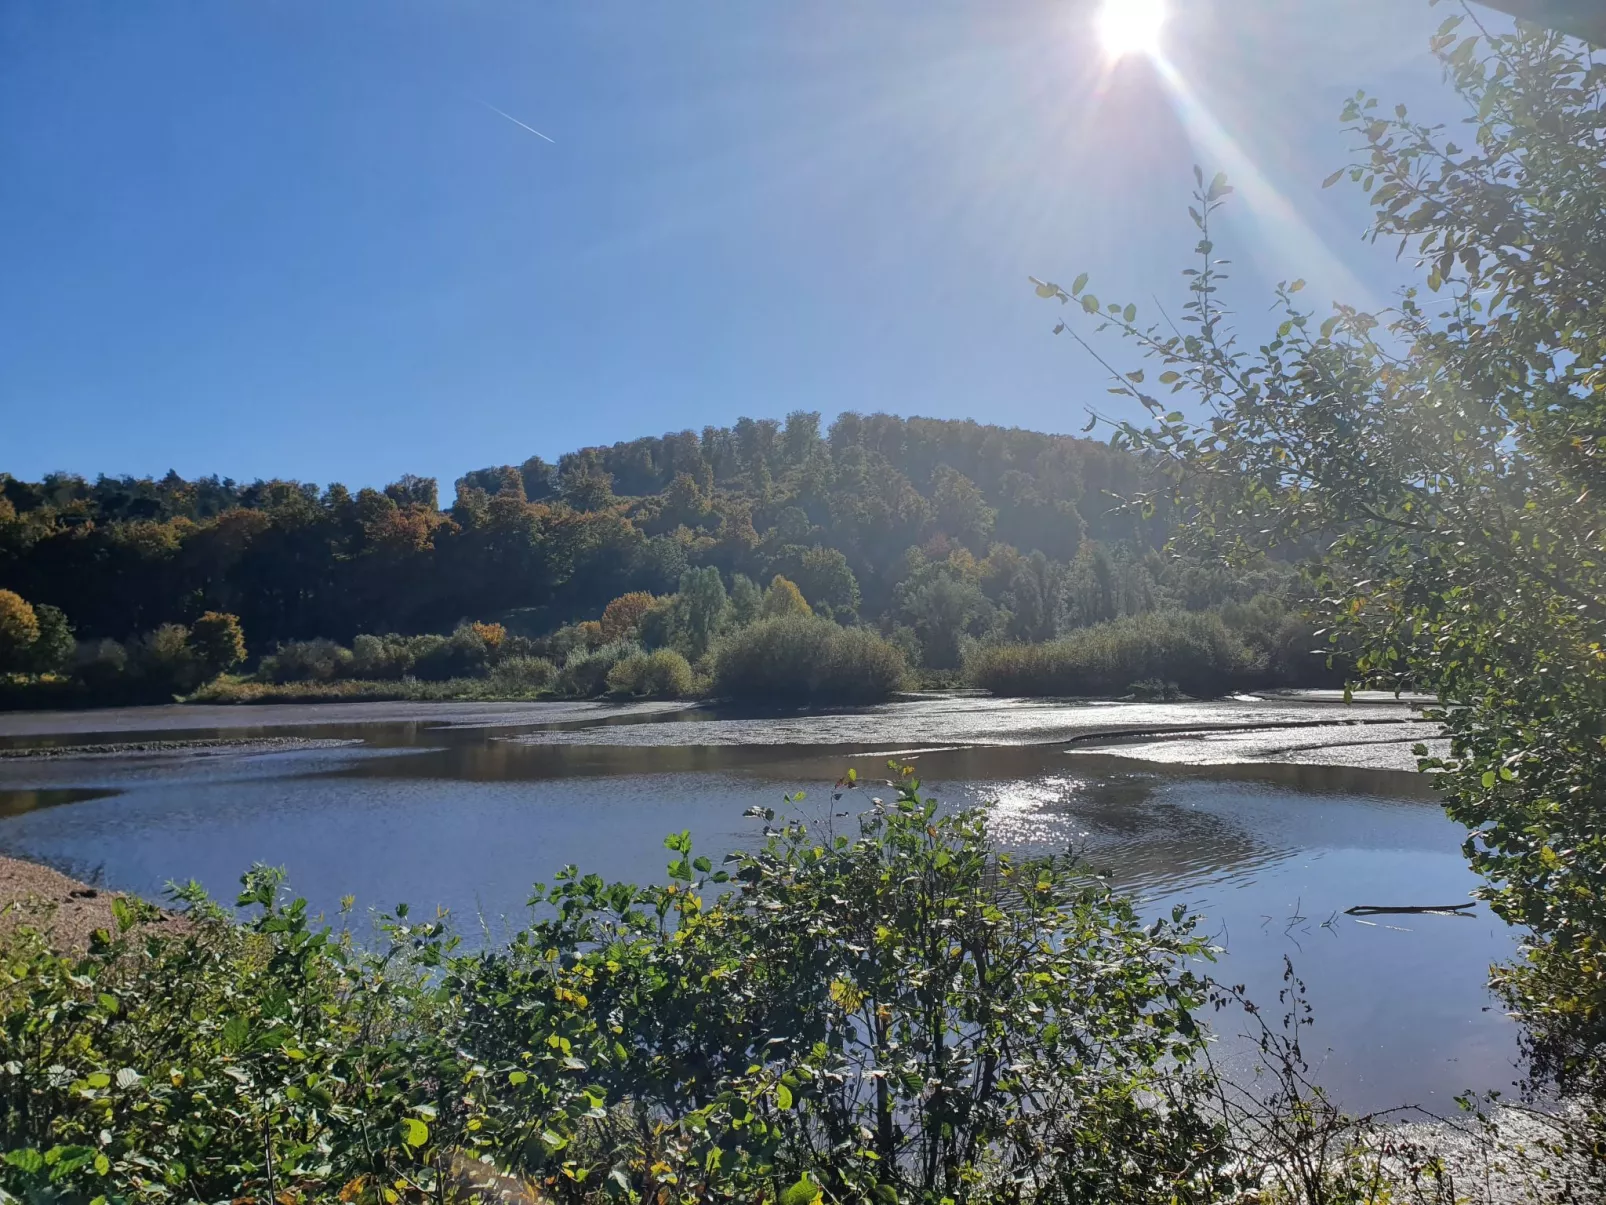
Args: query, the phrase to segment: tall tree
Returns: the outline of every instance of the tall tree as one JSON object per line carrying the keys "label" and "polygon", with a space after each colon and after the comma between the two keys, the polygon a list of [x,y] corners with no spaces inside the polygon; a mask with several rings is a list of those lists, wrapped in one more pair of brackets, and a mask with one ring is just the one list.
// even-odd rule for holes
{"label": "tall tree", "polygon": [[1452,16],[1431,45],[1469,115],[1463,132],[1425,124],[1359,93],[1343,114],[1363,150],[1345,174],[1370,195],[1374,234],[1416,260],[1425,279],[1391,311],[1376,316],[1342,306],[1322,321],[1297,307],[1298,281],[1279,288],[1280,325],[1253,340],[1235,333],[1216,298],[1223,279],[1211,225],[1231,186],[1201,177],[1194,213],[1200,240],[1181,332],[1137,322],[1137,306],[1100,302],[1079,278],[1070,290],[1042,282],[1038,290],[1122,330],[1159,364],[1155,383],[1194,403],[1196,418],[1159,401],[1140,368],[1115,379],[1155,415],[1151,426],[1121,425],[1126,445],[1164,455],[1181,468],[1183,531],[1239,559],[1319,541],[1328,545],[1327,595],[1337,635],[1355,642],[1361,676],[1378,685],[1431,691],[1451,744],[1448,758],[1427,759],[1452,815],[1472,830],[1465,848],[1499,914],[1529,928],[1522,961],[1497,971],[1496,983],[1531,1027],[1539,1067],[1606,1106],[1606,689],[1606,308],[1606,163],[1603,158],[1606,62],[1585,46],[1531,25],[1506,35],[1467,30]]}

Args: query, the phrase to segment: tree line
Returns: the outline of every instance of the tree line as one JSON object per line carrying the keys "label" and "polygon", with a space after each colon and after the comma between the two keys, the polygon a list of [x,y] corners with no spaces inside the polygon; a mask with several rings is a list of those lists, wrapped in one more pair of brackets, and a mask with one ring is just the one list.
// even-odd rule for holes
{"label": "tree line", "polygon": [[[1286,562],[1243,573],[1207,559],[1168,557],[1169,511],[1142,513],[1120,503],[1152,483],[1154,466],[1144,458],[1083,439],[956,421],[845,413],[823,430],[819,413],[799,411],[780,420],[743,418],[732,426],[674,433],[467,472],[444,508],[434,479],[406,476],[380,490],[279,480],[241,484],[225,479],[48,476],[35,483],[0,474],[0,583],[42,615],[61,617],[79,642],[78,661],[125,659],[209,614],[236,616],[254,661],[295,642],[330,641],[348,647],[359,636],[443,634],[469,623],[496,623],[520,639],[539,639],[601,617],[612,602],[633,597],[680,600],[647,617],[646,643],[676,648],[693,661],[706,653],[727,611],[707,594],[715,587],[738,613],[780,576],[821,619],[874,628],[914,666],[955,671],[978,643],[1039,643],[1087,626],[1157,611],[1196,611],[1287,594],[1294,574]],[[34,657],[19,659],[12,672],[46,667]]]}

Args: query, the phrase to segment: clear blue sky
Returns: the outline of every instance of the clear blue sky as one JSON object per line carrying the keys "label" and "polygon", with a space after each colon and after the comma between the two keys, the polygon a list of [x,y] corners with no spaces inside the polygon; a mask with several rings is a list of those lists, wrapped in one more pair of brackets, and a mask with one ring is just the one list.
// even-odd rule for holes
{"label": "clear blue sky", "polygon": [[[1140,59],[1108,71],[1091,33],[1091,0],[694,1],[546,0],[0,1],[0,469],[28,478],[47,471],[218,474],[381,484],[409,470],[450,481],[468,468],[793,408],[881,410],[1075,431],[1087,404],[1108,402],[1100,369],[1050,330],[1056,308],[1031,296],[1028,272],[1064,281],[1087,269],[1103,296],[1176,298],[1193,235],[1185,213],[1192,164],[1259,170],[1227,238],[1246,286],[1305,275],[1315,298],[1388,293],[1402,270],[1359,239],[1365,213],[1352,193],[1318,185],[1346,156],[1335,113],[1357,85],[1439,112],[1449,105],[1424,43],[1445,12],[1418,0],[1176,0],[1165,47],[1191,102]],[[552,137],[549,143],[485,107],[490,104]]]}

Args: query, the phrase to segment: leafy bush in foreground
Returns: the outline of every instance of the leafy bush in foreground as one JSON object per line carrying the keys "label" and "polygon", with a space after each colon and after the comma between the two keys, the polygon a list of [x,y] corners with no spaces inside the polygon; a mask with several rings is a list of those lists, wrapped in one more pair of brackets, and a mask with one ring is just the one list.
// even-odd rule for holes
{"label": "leafy bush in foreground", "polygon": [[1037,645],[982,646],[973,651],[965,666],[968,681],[1000,695],[1051,696],[1084,696],[1126,693],[1133,684],[1148,680],[1174,684],[1187,694],[1206,697],[1265,683],[1264,665],[1213,613],[1161,612],[1130,617],[1083,629],[1053,642]]}
{"label": "leafy bush in foreground", "polygon": [[[1255,1200],[1315,1205],[1463,1200],[1429,1153],[1343,1120],[1306,1080],[1297,1037],[1260,1031],[1271,1090],[1257,1095],[1217,1074],[1197,1012],[1233,999],[1189,967],[1212,953],[1182,911],[1145,925],[1127,902],[1064,857],[1013,858],[990,847],[981,811],[944,814],[903,766],[895,800],[873,805],[849,834],[763,811],[765,844],[714,869],[685,833],[670,836],[667,881],[645,888],[566,870],[533,892],[534,921],[505,945],[465,953],[440,915],[417,923],[403,906],[380,921],[373,950],[312,920],[303,901],[283,898],[281,873],[258,867],[244,877],[239,925],[193,885],[173,892],[184,918],[159,924],[151,906],[117,899],[115,933],[98,933],[87,953],[62,952],[13,916],[0,926],[0,1201],[63,1202],[275,1201],[276,1205],[484,1202],[832,1205],[1207,1205]],[[1290,970],[1284,1002],[1297,1017],[1304,997]]]}
{"label": "leafy bush in foreground", "polygon": [[668,882],[643,888],[564,871],[551,889],[535,888],[541,917],[505,947],[464,954],[438,919],[415,925],[400,908],[372,954],[310,922],[304,902],[283,903],[276,873],[253,870],[238,903],[253,915],[238,927],[191,888],[186,926],[140,926],[140,909],[119,900],[119,926],[84,957],[63,957],[26,929],[0,943],[0,1189],[26,1200],[445,1200],[448,1180],[486,1165],[536,1181],[546,1199],[650,1201],[1132,1201],[1200,1199],[1231,1181],[1228,1135],[1209,1103],[1202,1033],[1192,1018],[1208,986],[1183,964],[1206,950],[1183,917],[1145,927],[1125,902],[1060,858],[1011,860],[988,847],[980,812],[943,816],[908,779],[895,802],[866,813],[855,836],[832,836],[793,821],[768,830],[767,844],[716,874],[683,834],[670,838]]}
{"label": "leafy bush in foreground", "polygon": [[882,701],[901,686],[907,669],[901,652],[873,632],[862,628],[845,628],[822,618],[792,615],[761,620],[726,637],[715,651],[714,694],[751,701],[783,700],[852,703]]}

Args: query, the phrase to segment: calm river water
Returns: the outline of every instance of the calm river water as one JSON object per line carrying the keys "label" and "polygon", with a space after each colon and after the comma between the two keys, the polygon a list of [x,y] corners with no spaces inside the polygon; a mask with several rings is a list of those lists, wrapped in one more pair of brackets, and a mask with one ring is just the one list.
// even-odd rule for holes
{"label": "calm river water", "polygon": [[[859,770],[867,803],[890,755],[916,764],[929,792],[952,804],[989,803],[998,842],[1019,851],[1075,848],[1156,913],[1187,903],[1223,948],[1217,977],[1244,985],[1274,1013],[1286,956],[1308,986],[1317,1021],[1304,1040],[1319,1079],[1354,1110],[1409,1102],[1449,1109],[1455,1092],[1509,1087],[1516,1074],[1516,1033],[1484,989],[1486,967],[1514,951],[1514,934],[1490,915],[1345,917],[1348,906],[1461,903],[1476,883],[1459,854],[1461,836],[1409,765],[1409,744],[1429,734],[1401,705],[1353,705],[1322,698],[1182,704],[1052,704],[950,697],[917,699],[851,713],[756,716],[657,706],[376,704],[246,708],[156,708],[97,713],[0,715],[0,848],[158,899],[167,881],[195,878],[222,897],[254,860],[287,867],[293,887],[331,914],[346,892],[365,908],[445,906],[474,940],[520,923],[529,886],[569,862],[610,877],[640,880],[663,874],[665,833],[689,828],[700,851],[716,855],[758,837],[744,810],[802,788],[806,815],[830,811],[829,786],[850,764]],[[55,746],[52,756],[16,754]]]}

